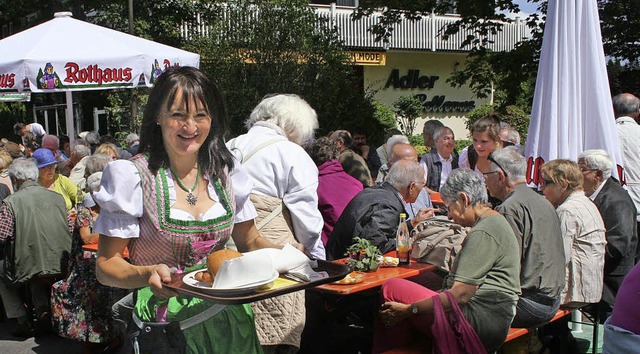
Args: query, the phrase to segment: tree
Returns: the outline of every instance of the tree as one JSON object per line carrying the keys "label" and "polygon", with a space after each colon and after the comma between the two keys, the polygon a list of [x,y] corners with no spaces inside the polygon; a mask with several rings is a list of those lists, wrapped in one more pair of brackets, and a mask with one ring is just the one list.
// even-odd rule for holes
{"label": "tree", "polygon": [[239,134],[245,131],[244,123],[253,108],[266,93],[295,93],[304,98],[318,112],[321,134],[340,128],[350,129],[359,126],[380,126],[372,120],[374,110],[369,95],[364,95],[353,87],[354,78],[351,66],[347,64],[347,57],[336,31],[326,19],[318,17],[305,0],[286,1],[237,1],[224,4],[212,3],[201,15],[208,28],[208,36],[201,36],[195,32],[190,33],[193,39],[187,48],[202,55],[201,68],[215,78],[225,96],[231,121],[233,134]]}
{"label": "tree", "polygon": [[396,119],[403,134],[407,136],[411,136],[417,124],[417,120],[424,108],[421,101],[414,96],[400,96],[393,104],[395,109]]}

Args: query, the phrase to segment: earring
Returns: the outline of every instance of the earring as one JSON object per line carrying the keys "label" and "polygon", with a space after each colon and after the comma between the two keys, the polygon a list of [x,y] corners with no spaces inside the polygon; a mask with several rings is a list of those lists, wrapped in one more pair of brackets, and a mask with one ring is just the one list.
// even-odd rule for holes
{"label": "earring", "polygon": [[156,125],[160,125],[160,122],[158,121],[156,121]]}

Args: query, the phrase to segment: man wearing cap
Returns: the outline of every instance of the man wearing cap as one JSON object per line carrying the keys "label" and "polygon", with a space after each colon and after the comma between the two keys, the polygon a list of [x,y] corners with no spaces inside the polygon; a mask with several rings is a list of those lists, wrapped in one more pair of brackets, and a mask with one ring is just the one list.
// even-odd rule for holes
{"label": "man wearing cap", "polygon": [[0,244],[4,246],[6,254],[4,262],[0,264],[0,293],[7,317],[18,322],[13,326],[12,335],[22,337],[29,337],[32,333],[31,316],[23,306],[22,288],[28,287],[36,317],[36,330],[43,330],[51,326],[49,298],[50,298],[50,285],[42,281],[33,281],[39,278],[55,277],[64,274],[71,247],[71,237],[64,199],[58,193],[46,189],[38,184],[39,170],[33,159],[17,158],[7,170],[16,192],[4,200],[0,208]]}

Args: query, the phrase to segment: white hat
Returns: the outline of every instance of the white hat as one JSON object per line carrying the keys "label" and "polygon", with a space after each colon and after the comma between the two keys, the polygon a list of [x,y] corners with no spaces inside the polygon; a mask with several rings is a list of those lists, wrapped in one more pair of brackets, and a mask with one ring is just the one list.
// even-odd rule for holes
{"label": "white hat", "polygon": [[88,208],[94,207],[96,204],[91,194],[92,193],[88,193],[84,195],[83,200],[83,205]]}
{"label": "white hat", "polygon": [[78,134],[78,136],[82,139],[84,139],[89,132],[88,131],[84,131]]}

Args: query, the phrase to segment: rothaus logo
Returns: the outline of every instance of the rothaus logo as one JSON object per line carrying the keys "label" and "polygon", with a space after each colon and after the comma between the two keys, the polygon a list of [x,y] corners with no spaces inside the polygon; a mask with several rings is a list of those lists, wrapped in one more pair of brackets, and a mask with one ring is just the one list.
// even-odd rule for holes
{"label": "rothaus logo", "polygon": [[14,86],[15,82],[15,75],[14,73],[11,73],[7,74],[0,74],[0,88],[11,88]]}
{"label": "rothaus logo", "polygon": [[65,83],[78,84],[94,83],[100,85],[115,82],[129,82],[132,78],[132,68],[101,68],[97,65],[90,65],[85,68],[80,68],[79,65],[73,62],[69,62],[65,65],[66,73],[66,77],[64,80]]}

